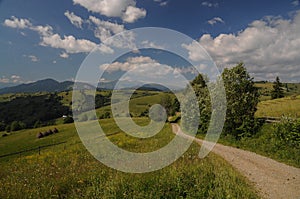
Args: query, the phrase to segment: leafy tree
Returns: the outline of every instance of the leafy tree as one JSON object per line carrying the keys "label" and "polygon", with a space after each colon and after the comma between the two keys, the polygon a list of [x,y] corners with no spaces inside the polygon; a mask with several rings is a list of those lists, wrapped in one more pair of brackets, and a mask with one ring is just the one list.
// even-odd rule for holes
{"label": "leafy tree", "polygon": [[164,107],[168,116],[170,116],[174,114],[173,103],[172,104],[172,99],[169,94],[166,94],[161,100],[160,104]]}
{"label": "leafy tree", "polygon": [[272,99],[275,99],[284,97],[283,89],[282,88],[283,86],[281,82],[280,81],[279,77],[277,75],[275,82],[273,84],[273,90],[271,91],[271,95]]}
{"label": "leafy tree", "polygon": [[173,103],[173,107],[172,105],[174,112],[179,112],[180,110],[180,103],[177,98],[174,98]]}
{"label": "leafy tree", "polygon": [[207,78],[205,77],[201,74],[199,74],[191,83],[192,86],[196,95],[198,101],[200,117],[199,130],[197,130],[201,133],[206,133],[209,125],[211,114],[211,101],[209,93],[206,82],[208,82]]}
{"label": "leafy tree", "polygon": [[227,105],[226,120],[224,127],[225,134],[232,134],[235,138],[239,138],[243,136],[249,136],[255,133],[257,129],[257,123],[254,117],[259,98],[258,89],[254,86],[254,82],[248,73],[243,63],[239,63],[239,64],[231,69],[225,69],[222,75],[226,92]]}

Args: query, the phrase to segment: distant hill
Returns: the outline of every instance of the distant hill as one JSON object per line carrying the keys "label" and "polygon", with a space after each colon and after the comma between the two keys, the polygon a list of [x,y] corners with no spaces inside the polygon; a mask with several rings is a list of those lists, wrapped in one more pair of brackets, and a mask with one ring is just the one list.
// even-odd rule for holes
{"label": "distant hill", "polygon": [[[70,81],[59,82],[55,80],[51,79],[46,79],[42,80],[39,80],[35,82],[32,83],[22,84],[15,86],[0,88],[0,95],[3,94],[27,93],[46,92],[60,92],[65,91],[72,90],[74,85],[74,82]],[[144,84],[140,82],[125,81],[121,81],[119,87],[118,85],[118,89],[130,89],[137,88],[138,86],[138,90],[159,91],[170,91],[169,89],[165,87],[158,84]],[[101,90],[113,90],[118,82],[119,81],[111,81],[109,82],[99,82],[97,88]],[[87,83],[77,83],[77,86],[81,88],[80,89],[84,88],[85,89],[94,89],[94,87]],[[180,89],[175,86],[172,87],[173,90]]]}
{"label": "distant hill", "polygon": [[[21,84],[16,86],[8,87],[0,89],[0,94],[15,93],[27,93],[46,92],[59,92],[63,91],[72,90],[73,88],[74,82],[70,81],[59,82],[55,80],[51,79],[43,79],[45,80],[41,80],[31,83],[25,84]],[[80,86],[82,86],[85,88],[92,88],[92,86],[88,84],[83,83],[82,82]]]}

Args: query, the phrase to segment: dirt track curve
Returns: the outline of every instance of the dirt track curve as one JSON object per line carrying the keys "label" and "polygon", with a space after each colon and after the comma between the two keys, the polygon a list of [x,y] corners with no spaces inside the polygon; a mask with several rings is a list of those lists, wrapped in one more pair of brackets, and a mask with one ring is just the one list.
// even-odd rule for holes
{"label": "dirt track curve", "polygon": [[[243,150],[228,146],[225,146],[220,144],[216,144],[212,151],[216,154],[222,157],[241,173],[243,175],[249,179],[255,186],[262,198],[279,199],[300,199],[300,169],[280,163],[276,161],[266,157],[256,154],[256,153]],[[173,124],[172,129],[174,133],[179,135],[188,139],[194,139],[195,142],[202,144],[203,140],[192,137],[183,133],[180,128],[178,124]]]}

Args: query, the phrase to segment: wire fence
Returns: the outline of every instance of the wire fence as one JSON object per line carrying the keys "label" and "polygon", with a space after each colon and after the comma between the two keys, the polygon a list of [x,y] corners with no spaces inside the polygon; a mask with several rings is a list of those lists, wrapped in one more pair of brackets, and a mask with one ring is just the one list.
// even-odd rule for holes
{"label": "wire fence", "polygon": [[34,151],[38,152],[39,156],[41,154],[41,150],[46,148],[58,145],[64,144],[67,142],[65,141],[66,142],[62,142],[51,144],[45,145],[34,148],[29,149],[16,152],[2,155],[0,155],[0,159],[1,158],[12,156],[17,155],[21,156],[24,152],[25,153],[29,152]]}

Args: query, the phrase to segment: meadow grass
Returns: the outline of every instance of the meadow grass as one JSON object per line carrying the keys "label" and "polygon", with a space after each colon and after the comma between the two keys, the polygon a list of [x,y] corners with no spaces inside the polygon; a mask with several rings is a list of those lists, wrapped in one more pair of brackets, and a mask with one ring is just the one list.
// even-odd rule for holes
{"label": "meadow grass", "polygon": [[[63,140],[62,134],[68,135],[66,144],[56,146],[43,150],[41,155],[34,153],[29,155],[18,157],[13,157],[9,160],[3,161],[0,160],[0,198],[258,198],[257,194],[254,190],[252,185],[225,161],[216,155],[212,154],[203,159],[198,159],[199,145],[194,143],[184,155],[171,165],[163,169],[153,172],[142,174],[132,174],[120,172],[107,167],[94,159],[80,142],[73,125],[61,125],[56,127],[63,130],[61,133],[53,135],[53,139]],[[162,131],[150,139],[136,139],[124,134],[116,125],[112,119],[100,120],[100,123],[107,134],[111,134],[116,132],[120,132],[109,137],[114,143],[125,149],[135,151],[149,151],[154,150],[168,143],[175,136],[171,131],[170,124],[166,124]],[[9,145],[19,142],[36,142],[37,138],[30,136],[34,134],[30,129],[25,131],[18,132],[0,140],[8,144],[4,146],[0,146],[1,150]],[[142,126],[146,124],[150,121],[145,118],[139,118],[134,121]],[[26,135],[31,139],[24,140]],[[34,129],[40,131],[43,129]]]}
{"label": "meadow grass", "polygon": [[285,116],[296,117],[300,117],[300,95],[299,95],[294,99],[291,97],[287,97],[278,99],[270,100],[259,102],[257,109],[258,109],[255,115],[257,117],[278,117]]}

